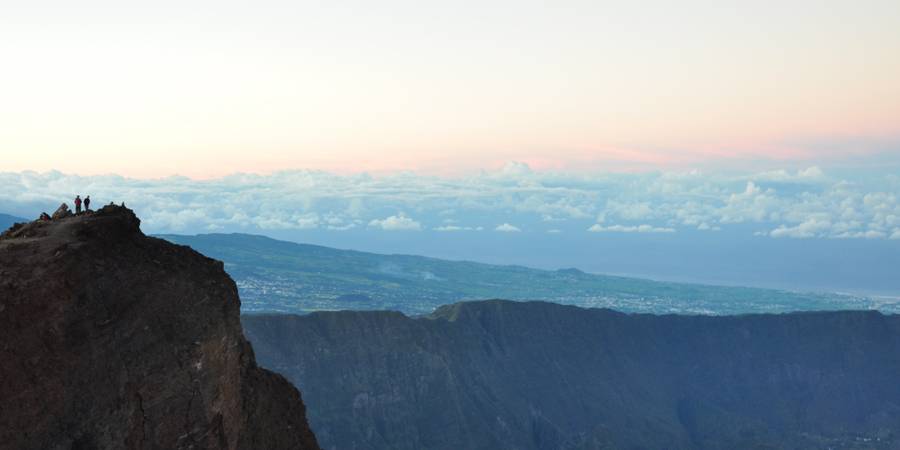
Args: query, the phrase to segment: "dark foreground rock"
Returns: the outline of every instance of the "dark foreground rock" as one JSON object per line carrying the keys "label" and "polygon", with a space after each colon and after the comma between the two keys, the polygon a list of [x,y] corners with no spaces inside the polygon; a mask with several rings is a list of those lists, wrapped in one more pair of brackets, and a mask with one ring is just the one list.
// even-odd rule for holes
{"label": "dark foreground rock", "polygon": [[663,449],[824,448],[900,449],[900,316],[858,311],[716,317],[635,315],[535,302],[486,301],[457,304],[441,308],[431,316],[415,319],[393,312],[348,312],[316,313],[306,316],[243,316],[244,326],[262,365],[285,374],[304,391],[310,418],[325,449]]}
{"label": "dark foreground rock", "polygon": [[141,234],[138,219],[126,208],[108,206],[95,213],[49,221],[37,221],[19,227],[0,238],[0,449],[318,449],[317,441],[308,426],[299,392],[281,376],[257,367],[252,348],[242,335],[237,289],[220,264],[189,249]]}

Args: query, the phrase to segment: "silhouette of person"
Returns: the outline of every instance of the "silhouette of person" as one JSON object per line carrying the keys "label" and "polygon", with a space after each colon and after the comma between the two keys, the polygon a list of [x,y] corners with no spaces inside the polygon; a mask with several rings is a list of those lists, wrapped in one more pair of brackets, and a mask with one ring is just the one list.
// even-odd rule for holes
{"label": "silhouette of person", "polygon": [[81,201],[80,195],[76,195],[76,197],[74,201],[75,207],[76,212],[75,210],[76,215],[81,214],[82,210],[82,199]]}
{"label": "silhouette of person", "polygon": [[90,197],[88,194],[83,201],[84,205],[85,212],[91,211],[90,210],[90,201],[91,203]]}

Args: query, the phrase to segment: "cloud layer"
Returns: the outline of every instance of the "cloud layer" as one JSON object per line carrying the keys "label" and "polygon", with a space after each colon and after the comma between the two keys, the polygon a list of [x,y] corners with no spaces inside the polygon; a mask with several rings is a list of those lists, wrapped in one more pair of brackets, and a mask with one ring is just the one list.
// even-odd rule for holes
{"label": "cloud layer", "polygon": [[400,232],[429,231],[576,233],[649,233],[716,232],[733,228],[751,235],[781,238],[900,239],[900,176],[888,174],[852,173],[832,174],[818,167],[751,173],[658,172],[629,174],[601,173],[590,175],[532,171],[526,164],[512,163],[502,170],[459,178],[440,178],[406,173],[377,177],[365,175],[340,176],[324,172],[292,171],[263,175],[237,174],[213,180],[199,181],[181,177],[147,180],[110,176],[83,177],[54,172],[0,173],[0,212],[34,216],[43,210],[49,211],[78,194],[91,194],[96,206],[109,201],[125,202],[142,216],[144,228],[151,233],[178,232],[293,230],[363,230]]}

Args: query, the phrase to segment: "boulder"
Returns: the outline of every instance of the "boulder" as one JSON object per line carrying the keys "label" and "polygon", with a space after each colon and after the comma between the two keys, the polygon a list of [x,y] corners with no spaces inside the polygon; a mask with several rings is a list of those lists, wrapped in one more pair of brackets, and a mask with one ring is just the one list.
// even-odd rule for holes
{"label": "boulder", "polygon": [[73,216],[73,213],[69,209],[66,203],[62,203],[58,209],[52,214],[51,218],[54,220],[65,218]]}

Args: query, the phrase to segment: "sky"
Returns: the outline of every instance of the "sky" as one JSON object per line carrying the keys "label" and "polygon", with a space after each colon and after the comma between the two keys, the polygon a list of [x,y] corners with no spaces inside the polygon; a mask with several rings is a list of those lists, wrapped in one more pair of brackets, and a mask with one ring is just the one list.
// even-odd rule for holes
{"label": "sky", "polygon": [[95,205],[123,201],[137,212],[147,233],[241,232],[353,249],[624,274],[675,280],[900,295],[900,74],[900,1],[658,1],[636,2],[586,1],[236,1],[74,2],[36,0],[0,6],[0,212],[31,218],[79,195],[92,195]]}
{"label": "sky", "polygon": [[238,172],[261,174],[309,168],[343,174],[412,171],[429,175],[462,176],[520,161],[537,170],[599,171],[687,170],[698,167],[771,169],[788,167],[897,164],[900,119],[900,2],[888,1],[671,2],[537,1],[256,1],[65,2],[40,0],[5,4],[0,15],[0,147],[2,171],[55,170],[82,175],[115,174],[146,179],[178,175],[207,180]]}

